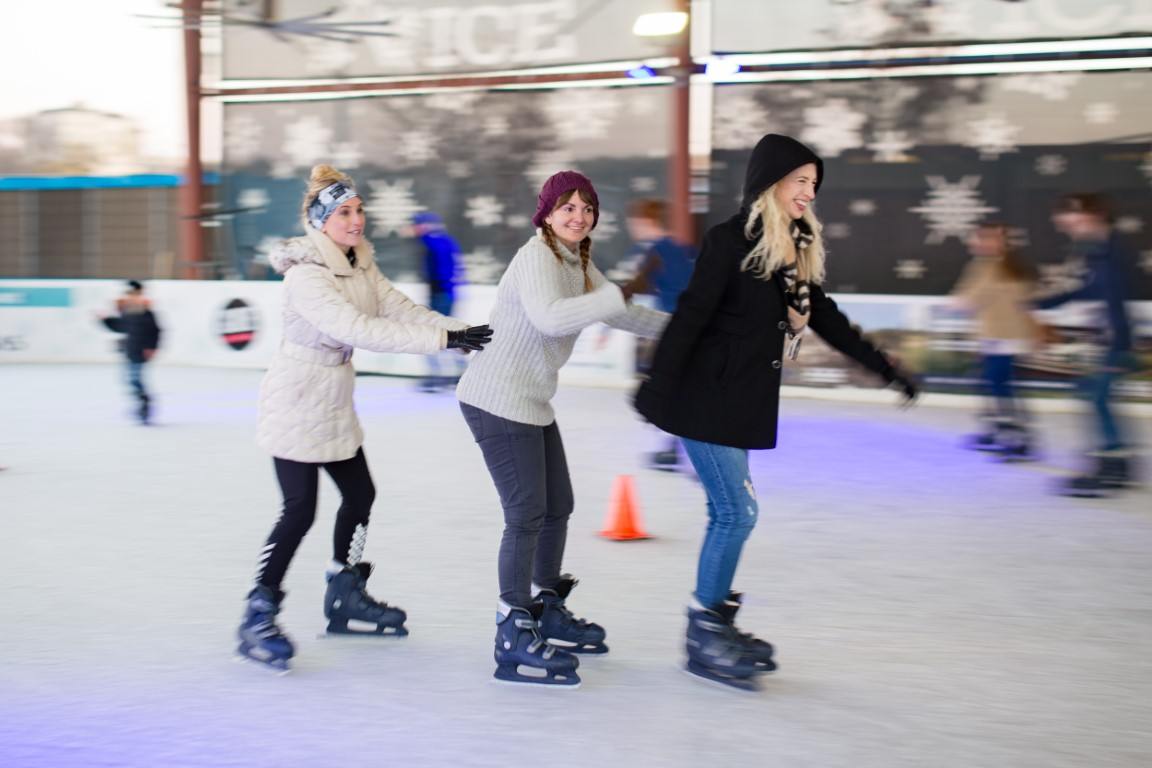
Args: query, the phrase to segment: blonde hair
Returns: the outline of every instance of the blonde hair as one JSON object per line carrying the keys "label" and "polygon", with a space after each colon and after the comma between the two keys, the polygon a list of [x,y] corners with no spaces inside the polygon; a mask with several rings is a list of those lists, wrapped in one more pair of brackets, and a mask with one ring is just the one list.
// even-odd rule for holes
{"label": "blonde hair", "polygon": [[772,274],[789,263],[792,254],[796,254],[799,279],[818,284],[825,278],[825,251],[822,235],[822,226],[810,204],[801,217],[811,231],[813,240],[803,251],[798,253],[790,232],[792,220],[778,204],[775,197],[776,184],[772,184],[752,204],[744,230],[745,236],[750,239],[755,238],[759,229],[759,239],[740,265],[741,271],[751,271],[755,277],[766,280],[771,279]]}
{"label": "blonde hair", "polygon": [[[590,236],[586,236],[579,244],[579,255],[584,278],[584,289],[585,293],[591,292],[593,287],[591,278],[589,274],[590,252],[592,242]],[[558,260],[562,264],[564,260],[559,250],[555,234],[549,223],[545,220],[541,227],[543,239]],[[556,210],[569,201],[574,193],[579,194],[582,201],[588,204],[595,206],[594,202],[585,198],[583,193],[575,189],[560,195],[552,210]]]}
{"label": "blonde hair", "polygon": [[317,197],[321,191],[330,185],[338,182],[354,188],[353,180],[350,176],[327,164],[318,164],[311,169],[308,185],[301,207],[301,216],[307,226],[308,218],[308,209],[310,205]]}

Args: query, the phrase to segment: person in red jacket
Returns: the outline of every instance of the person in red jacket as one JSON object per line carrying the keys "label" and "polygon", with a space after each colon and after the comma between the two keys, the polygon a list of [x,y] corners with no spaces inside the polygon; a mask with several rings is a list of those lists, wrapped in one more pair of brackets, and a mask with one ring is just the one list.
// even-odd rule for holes
{"label": "person in red jacket", "polygon": [[730,591],[742,548],[758,517],[758,506],[749,471],[748,450],[775,448],[784,345],[794,355],[805,328],[810,327],[832,346],[901,389],[909,402],[917,396],[917,385],[857,331],[820,286],[825,275],[821,226],[811,207],[823,179],[823,162],[812,150],[790,137],[769,133],[754,148],[746,174],[742,210],[706,233],[693,275],[658,346],[648,380],[637,390],[635,408],[654,425],[680,438],[707,494],[709,521],[700,557],[694,599],[689,608],[686,644],[689,672],[739,688],[755,687],[755,676],[776,669],[771,645],[735,628],[734,621],[741,595]]}

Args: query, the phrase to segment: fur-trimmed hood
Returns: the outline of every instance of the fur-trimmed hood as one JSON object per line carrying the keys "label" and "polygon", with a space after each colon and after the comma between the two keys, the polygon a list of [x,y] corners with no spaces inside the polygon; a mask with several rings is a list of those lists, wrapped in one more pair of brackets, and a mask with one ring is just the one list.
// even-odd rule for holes
{"label": "fur-trimmed hood", "polygon": [[374,248],[366,238],[356,248],[357,263],[355,267],[349,264],[346,256],[339,246],[326,235],[306,226],[306,236],[287,239],[277,244],[269,254],[269,263],[278,274],[285,274],[291,267],[301,264],[314,264],[327,267],[337,274],[348,276],[354,274],[355,269],[366,269],[368,265],[374,261]]}

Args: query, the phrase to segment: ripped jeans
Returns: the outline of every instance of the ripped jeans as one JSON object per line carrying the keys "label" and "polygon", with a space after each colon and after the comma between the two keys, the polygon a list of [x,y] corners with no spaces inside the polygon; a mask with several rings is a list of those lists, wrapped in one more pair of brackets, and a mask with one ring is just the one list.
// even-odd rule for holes
{"label": "ripped jeans", "polygon": [[693,465],[706,493],[709,519],[699,561],[695,596],[704,607],[714,607],[728,597],[744,543],[755,525],[758,517],[758,506],[750,476],[747,450],[686,439],[681,440],[686,453]]}

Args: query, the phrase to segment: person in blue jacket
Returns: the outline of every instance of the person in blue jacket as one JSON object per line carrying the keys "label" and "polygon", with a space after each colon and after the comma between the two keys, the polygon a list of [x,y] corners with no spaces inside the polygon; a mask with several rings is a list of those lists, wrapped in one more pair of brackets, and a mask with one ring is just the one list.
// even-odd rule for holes
{"label": "person in blue jacket", "polygon": [[[450,316],[454,306],[458,284],[460,250],[458,244],[447,232],[440,216],[430,211],[420,211],[412,217],[412,234],[421,241],[424,251],[422,263],[424,277],[429,289],[428,307],[444,316]],[[427,357],[429,373],[421,383],[421,390],[427,392],[438,392],[459,378],[460,368],[456,367],[454,373],[447,375],[440,355],[436,354]]]}
{"label": "person in blue jacket", "polygon": [[1131,441],[1111,404],[1113,384],[1122,375],[1135,369],[1131,326],[1125,306],[1131,280],[1128,272],[1132,259],[1113,231],[1111,203],[1103,196],[1096,194],[1070,194],[1061,198],[1053,212],[1053,222],[1056,228],[1071,239],[1073,254],[1083,260],[1084,268],[1081,285],[1073,290],[1043,298],[1036,303],[1040,309],[1052,308],[1071,301],[1092,301],[1098,310],[1097,321],[1101,344],[1095,362],[1079,381],[1082,394],[1090,401],[1099,432],[1099,442],[1096,449],[1090,453],[1094,466],[1085,473],[1072,478],[1060,488],[1066,496],[1099,497],[1133,484]]}

